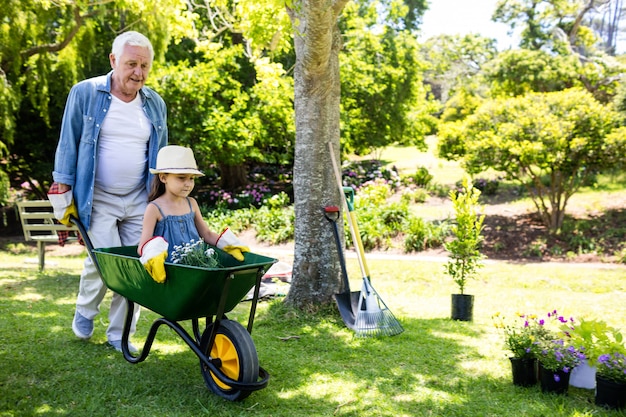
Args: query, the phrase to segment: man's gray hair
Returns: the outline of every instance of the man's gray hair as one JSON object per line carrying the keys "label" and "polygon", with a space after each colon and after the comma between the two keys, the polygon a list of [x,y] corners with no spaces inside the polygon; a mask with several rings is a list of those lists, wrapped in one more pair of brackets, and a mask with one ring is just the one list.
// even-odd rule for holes
{"label": "man's gray hair", "polygon": [[129,31],[121,34],[116,37],[113,43],[111,52],[117,59],[123,54],[123,50],[125,45],[136,46],[148,48],[150,55],[150,63],[152,63],[154,56],[154,52],[153,47],[150,41],[147,37],[140,33],[135,31]]}

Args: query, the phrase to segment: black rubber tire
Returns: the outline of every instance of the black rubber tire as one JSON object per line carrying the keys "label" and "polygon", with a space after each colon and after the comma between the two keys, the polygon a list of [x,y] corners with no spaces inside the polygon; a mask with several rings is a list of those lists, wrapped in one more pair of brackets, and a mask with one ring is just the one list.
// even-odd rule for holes
{"label": "black rubber tire", "polygon": [[[253,341],[249,333],[240,323],[223,318],[217,331],[216,339],[212,347],[207,346],[210,333],[214,324],[210,324],[202,335],[201,350],[207,357],[218,358],[222,361],[221,371],[234,381],[248,383],[256,382],[259,375],[259,365],[257,352]],[[250,395],[252,391],[233,388],[221,382],[201,360],[201,371],[207,386],[211,391],[220,396],[231,401],[241,401]]]}

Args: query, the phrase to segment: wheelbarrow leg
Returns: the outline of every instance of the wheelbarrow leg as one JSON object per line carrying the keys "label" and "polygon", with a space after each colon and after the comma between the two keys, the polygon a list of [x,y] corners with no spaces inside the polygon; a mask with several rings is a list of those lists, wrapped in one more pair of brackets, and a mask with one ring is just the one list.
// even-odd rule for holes
{"label": "wheelbarrow leg", "polygon": [[247,331],[251,334],[258,301],[261,283],[262,278],[265,273],[264,268],[260,268],[257,272],[257,276],[256,283],[251,304],[250,312],[248,320]]}

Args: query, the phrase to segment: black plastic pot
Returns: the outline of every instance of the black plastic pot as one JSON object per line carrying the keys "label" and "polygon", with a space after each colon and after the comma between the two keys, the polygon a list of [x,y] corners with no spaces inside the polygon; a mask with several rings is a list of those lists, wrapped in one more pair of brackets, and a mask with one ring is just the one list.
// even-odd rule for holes
{"label": "black plastic pot", "polygon": [[465,294],[451,294],[451,317],[453,320],[466,321],[473,321],[473,306],[474,296]]}

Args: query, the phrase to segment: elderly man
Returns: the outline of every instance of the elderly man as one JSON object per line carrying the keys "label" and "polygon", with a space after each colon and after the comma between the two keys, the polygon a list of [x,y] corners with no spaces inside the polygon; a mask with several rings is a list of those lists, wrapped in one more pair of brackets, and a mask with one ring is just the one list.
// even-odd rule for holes
{"label": "elderly man", "polygon": [[[53,178],[60,193],[72,191],[79,218],[86,228],[94,247],[133,246],[139,241],[151,177],[147,167],[155,165],[159,149],[167,144],[167,110],[163,99],[154,91],[145,85],[154,57],[153,46],[144,35],[133,31],[123,33],[114,40],[109,58],[112,71],[105,75],[85,80],[72,87],[68,97],[62,122],[60,137],[56,152]],[[107,290],[91,260],[87,256],[81,276],[72,328],[78,339],[89,339],[94,331],[94,317],[100,312],[100,305]],[[113,293],[109,314],[109,323],[106,335],[109,344],[120,351],[127,304],[122,296]],[[136,306],[130,334],[134,333],[140,309]],[[136,353],[136,348],[129,344],[129,350]]]}

